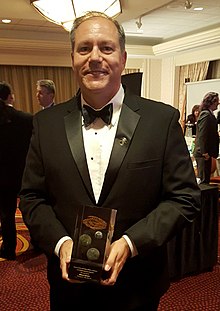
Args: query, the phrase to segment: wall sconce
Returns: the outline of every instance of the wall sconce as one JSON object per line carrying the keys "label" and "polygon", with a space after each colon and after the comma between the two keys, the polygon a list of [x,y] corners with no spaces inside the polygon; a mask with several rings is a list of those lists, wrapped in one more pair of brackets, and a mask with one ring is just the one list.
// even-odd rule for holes
{"label": "wall sconce", "polygon": [[120,0],[76,0],[30,0],[30,4],[33,5],[36,10],[44,17],[51,22],[62,26],[65,30],[70,31],[75,18],[82,15],[88,11],[98,11],[103,12],[109,16],[114,17],[118,15],[122,12],[121,7]]}

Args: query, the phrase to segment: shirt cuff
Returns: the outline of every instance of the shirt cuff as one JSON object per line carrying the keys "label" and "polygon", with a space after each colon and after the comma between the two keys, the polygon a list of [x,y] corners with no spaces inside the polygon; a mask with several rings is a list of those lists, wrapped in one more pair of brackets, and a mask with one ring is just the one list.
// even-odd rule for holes
{"label": "shirt cuff", "polygon": [[134,256],[138,255],[138,252],[135,245],[130,239],[127,235],[125,235],[121,236],[125,239],[130,249],[131,253],[131,257],[135,257]]}
{"label": "shirt cuff", "polygon": [[63,243],[68,240],[72,240],[71,239],[69,236],[65,236],[61,238],[56,245],[54,252],[59,258],[59,256],[60,248]]}

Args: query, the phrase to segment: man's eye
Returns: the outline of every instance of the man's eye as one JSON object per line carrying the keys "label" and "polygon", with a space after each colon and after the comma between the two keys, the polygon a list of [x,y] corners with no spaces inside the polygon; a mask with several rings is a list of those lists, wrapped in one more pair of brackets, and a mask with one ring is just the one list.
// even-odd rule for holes
{"label": "man's eye", "polygon": [[112,52],[113,51],[112,47],[108,46],[104,46],[102,49],[102,50],[104,53],[108,53],[108,54]]}
{"label": "man's eye", "polygon": [[89,48],[85,46],[84,47],[80,47],[79,52],[82,54],[86,54],[89,50]]}

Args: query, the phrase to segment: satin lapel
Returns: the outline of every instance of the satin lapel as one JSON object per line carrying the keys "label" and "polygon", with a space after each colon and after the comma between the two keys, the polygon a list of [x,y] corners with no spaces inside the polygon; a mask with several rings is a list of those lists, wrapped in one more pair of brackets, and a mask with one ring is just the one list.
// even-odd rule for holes
{"label": "satin lapel", "polygon": [[78,105],[74,105],[74,110],[66,116],[64,118],[65,126],[67,137],[68,142],[74,159],[83,180],[85,186],[90,196],[93,201],[95,200],[94,197],[91,183],[85,154],[82,134],[81,115]]}
{"label": "satin lapel", "polygon": [[122,162],[130,145],[131,140],[140,117],[137,113],[130,108],[124,103],[122,109],[121,113],[114,143],[108,167],[106,173],[104,182],[101,194],[99,200],[98,205],[102,205],[112,186],[114,182]]}

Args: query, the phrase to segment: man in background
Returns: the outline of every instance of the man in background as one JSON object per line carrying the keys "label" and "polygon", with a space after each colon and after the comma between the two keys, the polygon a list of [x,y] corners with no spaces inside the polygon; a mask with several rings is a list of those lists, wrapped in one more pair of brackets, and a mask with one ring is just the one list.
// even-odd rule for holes
{"label": "man in background", "polygon": [[0,257],[10,260],[14,260],[16,257],[16,242],[17,244],[16,230],[15,217],[17,205],[17,200],[21,185],[21,181],[27,153],[32,132],[32,115],[15,109],[13,106],[14,96],[11,86],[5,82],[0,82],[0,214],[2,237],[3,241],[0,250]]}
{"label": "man in background", "polygon": [[217,123],[220,124],[220,109],[217,113]]}
{"label": "man in background", "polygon": [[210,183],[212,160],[212,156],[215,160],[219,154],[219,142],[218,125],[217,120],[213,112],[218,109],[217,108],[219,104],[219,94],[215,92],[208,92],[204,97],[200,106],[200,111],[199,117],[197,123],[197,129],[196,133],[195,146],[193,154],[197,164],[197,177],[200,183]]}
{"label": "man in background", "polygon": [[37,83],[37,91],[36,96],[40,105],[42,108],[43,109],[48,108],[54,105],[55,105],[54,100],[56,91],[55,84],[52,80],[38,80]]}

